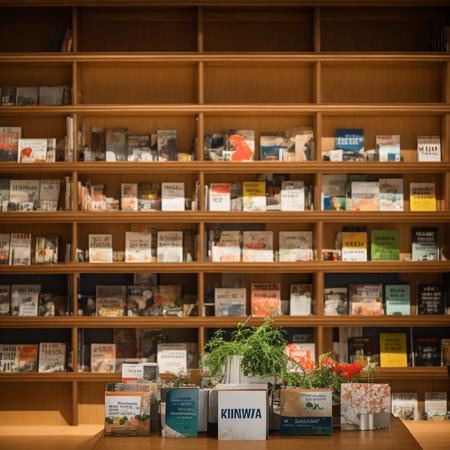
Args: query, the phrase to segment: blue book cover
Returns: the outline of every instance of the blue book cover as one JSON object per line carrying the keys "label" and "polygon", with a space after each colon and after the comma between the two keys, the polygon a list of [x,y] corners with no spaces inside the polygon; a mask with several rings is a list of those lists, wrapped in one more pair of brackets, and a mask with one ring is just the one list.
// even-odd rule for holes
{"label": "blue book cover", "polygon": [[165,437],[197,437],[198,431],[198,418],[199,396],[199,392],[198,388],[172,388],[167,390],[166,397],[166,410],[164,432]]}
{"label": "blue book cover", "polygon": [[336,149],[342,149],[346,153],[361,153],[364,149],[364,129],[345,129],[337,128],[336,131]]}

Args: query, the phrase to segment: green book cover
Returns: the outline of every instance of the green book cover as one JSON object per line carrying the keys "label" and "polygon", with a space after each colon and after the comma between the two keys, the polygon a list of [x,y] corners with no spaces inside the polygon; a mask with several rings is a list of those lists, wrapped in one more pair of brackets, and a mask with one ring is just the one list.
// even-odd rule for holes
{"label": "green book cover", "polygon": [[388,285],[388,283],[385,287],[385,293],[386,315],[411,315],[410,289],[410,284],[394,284]]}
{"label": "green book cover", "polygon": [[166,394],[166,408],[165,425],[164,429],[165,433],[165,437],[197,437],[198,429],[198,412],[199,392],[198,388],[170,388]]}
{"label": "green book cover", "polygon": [[396,260],[400,260],[400,235],[399,230],[372,230],[371,235],[371,261]]}

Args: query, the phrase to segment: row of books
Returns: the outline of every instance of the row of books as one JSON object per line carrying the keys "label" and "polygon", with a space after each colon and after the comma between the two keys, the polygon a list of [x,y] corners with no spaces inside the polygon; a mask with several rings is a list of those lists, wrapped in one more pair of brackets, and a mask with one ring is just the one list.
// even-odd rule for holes
{"label": "row of books", "polygon": [[19,265],[42,264],[56,264],[59,260],[59,236],[37,236],[35,239],[34,257],[32,259],[32,238],[30,233],[2,233],[0,236],[0,264]]}
{"label": "row of books", "polygon": [[[322,178],[321,205],[321,210],[373,211],[404,211],[404,194],[402,178],[381,178],[377,181],[367,181],[369,177],[364,175],[348,175],[342,174],[330,175],[324,174]],[[410,182],[409,187],[409,210],[413,212],[432,212],[437,210],[436,191],[436,184],[432,182]]]}
{"label": "row of books", "polygon": [[448,411],[447,404],[447,392],[425,392],[423,399],[423,410],[419,409],[418,392],[393,392],[391,401],[392,411],[392,415],[403,420],[433,420],[437,421],[446,420]]}
{"label": "row of books", "polygon": [[71,104],[71,88],[65,84],[60,86],[19,86],[21,87],[6,86],[0,87],[1,106],[19,106],[40,105],[51,106],[67,104]]}
{"label": "row of books", "polygon": [[0,179],[0,211],[46,211],[71,210],[71,178],[67,176],[62,179],[43,179],[39,180],[33,179]]}
{"label": "row of books", "polygon": [[66,116],[66,137],[57,141],[57,138],[24,138],[22,135],[22,127],[0,127],[0,162],[39,163],[47,163],[67,161],[73,161],[73,118],[70,116]]}

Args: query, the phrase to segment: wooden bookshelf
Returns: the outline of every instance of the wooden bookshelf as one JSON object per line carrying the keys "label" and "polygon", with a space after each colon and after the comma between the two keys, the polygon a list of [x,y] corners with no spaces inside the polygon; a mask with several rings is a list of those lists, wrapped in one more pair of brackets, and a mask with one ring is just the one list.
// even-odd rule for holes
{"label": "wooden bookshelf", "polygon": [[[22,126],[26,137],[64,137],[66,115],[73,116],[74,125],[123,126],[137,133],[158,129],[178,129],[180,149],[185,152],[194,137],[198,137],[197,161],[187,162],[110,163],[64,162],[49,164],[0,163],[1,177],[38,178],[72,177],[75,207],[77,180],[100,179],[115,185],[128,179],[200,182],[200,210],[181,212],[86,212],[75,209],[66,212],[0,213],[0,232],[32,230],[33,234],[55,232],[74,248],[81,247],[89,230],[111,232],[120,244],[125,231],[150,224],[163,229],[194,229],[200,238],[195,262],[179,264],[99,264],[77,263],[74,250],[68,262],[54,265],[0,266],[0,276],[16,280],[34,276],[57,276],[64,280],[72,300],[72,317],[0,317],[0,328],[15,333],[27,330],[49,340],[56,332],[71,344],[73,372],[49,374],[0,374],[0,422],[22,417],[23,411],[39,423],[39,411],[46,410],[45,424],[85,424],[101,422],[104,383],[118,380],[118,375],[78,372],[78,337],[82,330],[105,332],[115,328],[150,328],[167,330],[174,336],[194,336],[201,349],[213,328],[234,328],[242,318],[202,316],[206,289],[219,273],[243,273],[247,282],[273,280],[287,284],[296,280],[313,283],[314,315],[306,317],[276,316],[275,324],[289,329],[304,328],[313,329],[318,354],[332,349],[334,327],[450,329],[450,316],[329,317],[323,315],[323,297],[326,275],[354,274],[356,282],[361,275],[396,274],[409,281],[442,280],[450,270],[450,54],[429,51],[427,37],[435,24],[443,23],[449,11],[447,1],[365,2],[322,0],[312,2],[284,1],[279,6],[265,0],[229,1],[154,1],[86,0],[44,1],[17,0],[0,2],[0,86],[69,84],[72,88],[72,104],[61,106],[0,106],[0,126]],[[199,317],[137,317],[107,318],[78,316],[77,297],[80,277],[128,274],[136,272],[158,272],[167,279],[178,277],[188,284],[195,280],[198,297]],[[436,181],[438,208],[436,213],[409,213],[409,197],[405,197],[405,212],[336,212],[320,210],[320,187],[323,174],[401,175],[406,181]],[[335,231],[344,224],[363,224],[373,227],[395,227],[408,237],[401,245],[406,252],[412,225],[437,225],[445,245],[445,259],[436,263],[403,261],[351,263],[322,261],[321,250],[329,247]],[[209,226],[216,223],[265,224],[267,230],[312,230],[318,260],[305,263],[212,263],[205,259],[204,238]],[[287,173],[307,178],[316,186],[314,210],[299,213],[277,212],[254,213],[238,212],[217,213],[205,210],[204,186],[210,182],[255,179],[259,173]],[[265,162],[237,163],[203,161],[203,133],[234,128],[255,130],[257,143],[262,131],[284,129],[294,126],[313,126],[317,160],[304,163]],[[368,148],[374,148],[376,134],[401,134],[403,162],[395,163],[322,162],[321,153],[337,127],[364,127]],[[391,382],[393,389],[430,390],[450,390],[446,367],[379,368],[375,378]],[[418,163],[416,159],[416,135],[441,135],[442,163]],[[50,53],[53,36],[68,26],[73,27],[74,53]],[[52,398],[54,383],[58,383],[57,399]],[[252,325],[261,320],[250,318]],[[276,37],[270,27],[278,29]]]}

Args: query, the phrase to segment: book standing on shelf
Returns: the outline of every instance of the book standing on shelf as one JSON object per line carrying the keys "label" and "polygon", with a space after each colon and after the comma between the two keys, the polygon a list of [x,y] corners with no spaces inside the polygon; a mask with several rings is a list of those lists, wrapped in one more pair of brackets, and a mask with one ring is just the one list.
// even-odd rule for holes
{"label": "book standing on shelf", "polygon": [[10,246],[9,265],[31,265],[31,234],[25,233],[11,233],[10,240]]}
{"label": "book standing on shelf", "polygon": [[209,203],[209,211],[231,211],[231,183],[211,183],[209,187],[209,195],[208,199]]}
{"label": "book standing on shelf", "polygon": [[18,162],[18,153],[19,141],[22,136],[22,127],[0,127],[0,162],[4,162],[8,161],[13,162]]}
{"label": "book standing on shelf", "polygon": [[379,211],[380,197],[380,193],[379,182],[359,181],[352,181],[351,184],[351,211]]}
{"label": "book standing on shelf", "polygon": [[148,286],[143,285],[139,286],[128,286],[127,295],[127,315],[130,317],[142,316],[146,316],[150,315],[150,311],[152,307],[153,303],[153,294],[152,289]]}
{"label": "book standing on shelf", "polygon": [[34,263],[37,264],[58,264],[58,256],[59,240],[58,236],[36,236],[35,256]]}
{"label": "book standing on shelf", "polygon": [[39,97],[39,88],[34,86],[20,86],[16,88],[16,99],[15,104],[18,106],[22,106],[37,105]]}
{"label": "book standing on shelf", "polygon": [[305,211],[305,187],[303,181],[283,181],[281,189],[281,211]]}
{"label": "book standing on shelf", "polygon": [[161,207],[162,211],[185,211],[185,187],[183,182],[169,183],[162,182],[161,185]]}
{"label": "book standing on shelf", "polygon": [[108,234],[89,234],[89,263],[113,263],[112,235]]}
{"label": "book standing on shelf", "polygon": [[158,231],[157,236],[157,261],[162,262],[179,263],[183,262],[183,231]]}
{"label": "book standing on shelf", "polygon": [[440,136],[417,136],[417,158],[418,162],[437,162],[441,161],[441,149]]}
{"label": "book standing on shelf", "polygon": [[386,284],[384,290],[385,288],[385,297],[386,315],[411,315],[411,302],[410,293],[411,289],[409,284]]}
{"label": "book standing on shelf", "polygon": [[151,148],[151,135],[147,134],[127,134],[127,161],[154,161]]}
{"label": "book standing on shelf", "polygon": [[8,265],[10,262],[10,234],[0,233],[0,265]]}
{"label": "book standing on shelf", "polygon": [[419,420],[419,416],[418,403],[417,393],[407,392],[399,392],[397,393],[392,393],[392,412],[393,416],[397,417],[403,420]]}
{"label": "book standing on shelf", "polygon": [[260,136],[260,160],[269,161],[284,161],[284,155],[287,150],[287,136],[285,132],[281,131],[282,132],[262,132]]}
{"label": "book standing on shelf", "polygon": [[438,228],[434,227],[412,227],[411,230],[412,238],[411,236],[412,248],[412,261],[439,261],[439,256],[438,233]]}
{"label": "book standing on shelf", "polygon": [[331,288],[324,288],[324,295],[325,296],[324,303],[324,315],[345,315],[349,314],[348,301],[348,287],[333,287]]}
{"label": "book standing on shelf", "polygon": [[116,348],[115,344],[91,343],[91,372],[96,373],[114,373],[116,368]]}
{"label": "book standing on shelf", "polygon": [[121,210],[124,211],[134,211],[132,212],[138,211],[138,183],[121,183]]}
{"label": "book standing on shelf", "polygon": [[246,288],[215,288],[214,292],[215,298],[215,316],[219,317],[222,316],[246,316]]}
{"label": "book standing on shelf", "polygon": [[323,211],[334,210],[346,210],[346,190],[347,176],[339,174],[337,175],[332,175],[324,174],[322,178],[321,208]]}
{"label": "book standing on shelf", "polygon": [[127,290],[126,286],[110,285],[96,285],[96,315],[102,317],[120,317],[125,316],[127,294]]}
{"label": "book standing on shelf", "polygon": [[221,231],[219,241],[215,243],[213,242],[211,249],[211,258],[213,262],[241,262],[241,232],[236,230],[225,230]]}
{"label": "book standing on shelf", "polygon": [[290,316],[308,316],[312,314],[312,284],[290,284]]}
{"label": "book standing on shelf", "polygon": [[252,283],[251,288],[251,314],[255,317],[267,317],[281,315],[281,287],[279,283]]}
{"label": "book standing on shelf", "polygon": [[19,139],[18,146],[18,162],[23,163],[41,163],[47,161],[47,139],[29,138],[25,139],[21,138],[23,139]]}
{"label": "book standing on shelf", "polygon": [[125,234],[125,263],[148,263],[152,261],[151,233],[143,232],[128,232],[128,230]]}
{"label": "book standing on shelf", "polygon": [[205,133],[204,138],[204,152],[205,160],[218,161],[223,161],[225,158],[224,151],[225,153],[226,137],[226,133]]}
{"label": "book standing on shelf", "polygon": [[273,262],[273,231],[243,231],[243,262]]}
{"label": "book standing on shelf", "polygon": [[39,203],[39,209],[42,211],[57,211],[60,196],[61,186],[61,180],[40,180]]}
{"label": "book standing on shelf", "polygon": [[414,365],[418,367],[423,366],[441,366],[441,342],[439,337],[435,336],[430,336],[426,337],[422,336],[416,336],[416,334],[413,338]]}
{"label": "book standing on shelf", "polygon": [[251,181],[243,183],[243,211],[266,211],[266,182],[262,181]]}
{"label": "book standing on shelf", "polygon": [[254,160],[255,146],[255,134],[253,130],[228,130],[226,141],[226,149],[224,152],[225,160],[238,161],[250,161]]}
{"label": "book standing on shelf", "polygon": [[380,202],[380,211],[404,211],[403,179],[402,178],[379,178]]}
{"label": "book standing on shelf", "polygon": [[11,316],[33,317],[38,315],[38,311],[39,297],[41,289],[41,286],[37,284],[13,284],[11,287]]}
{"label": "book standing on shelf", "polygon": [[49,317],[58,316],[67,316],[66,298],[65,296],[51,293],[41,293],[39,300],[39,316],[45,316]]}
{"label": "book standing on shelf", "polygon": [[407,348],[407,337],[406,333],[392,332],[394,333],[379,333],[380,355],[380,367],[408,367]]}
{"label": "book standing on shelf", "polygon": [[367,231],[342,231],[342,261],[355,262],[367,261]]}
{"label": "book standing on shelf", "polygon": [[9,316],[10,314],[10,303],[11,289],[9,285],[0,285],[0,316]]}
{"label": "book standing on shelf", "polygon": [[342,161],[359,161],[364,159],[364,129],[345,129],[337,128],[336,131],[336,149],[342,150]]}
{"label": "book standing on shelf", "polygon": [[376,147],[380,162],[397,162],[401,161],[400,150],[400,135],[376,135]]}
{"label": "book standing on shelf", "polygon": [[279,231],[279,262],[313,261],[313,231]]}
{"label": "book standing on shelf", "polygon": [[373,349],[372,340],[370,337],[358,336],[352,336],[348,338],[348,355],[350,363],[354,362],[358,362],[364,361],[367,363],[371,363],[371,359],[373,354]]}
{"label": "book standing on shelf", "polygon": [[427,420],[447,420],[447,392],[443,392],[425,392],[424,407]]}
{"label": "book standing on shelf", "polygon": [[411,182],[410,185],[410,211],[415,212],[433,212],[437,211],[436,196],[435,187],[435,183]]}
{"label": "book standing on shelf", "polygon": [[106,128],[106,162],[122,162],[127,160],[127,150],[126,146],[127,130],[126,128]]}
{"label": "book standing on shelf", "polygon": [[187,373],[188,365],[187,361],[188,359],[188,349],[186,344],[173,344],[159,343],[157,346],[157,360],[160,374],[165,374],[169,373],[177,375]]}
{"label": "book standing on shelf", "polygon": [[60,372],[65,372],[66,352],[66,343],[39,343],[39,367],[38,371],[43,373]]}
{"label": "book standing on shelf", "polygon": [[10,182],[10,189],[8,206],[8,210],[13,211],[30,211],[37,210],[39,205],[40,189],[40,180],[16,180],[12,179]]}
{"label": "book standing on shelf", "polygon": [[380,284],[352,284],[349,286],[350,294],[350,315],[362,316],[366,315],[373,316],[379,316],[383,314],[383,286]]}
{"label": "book standing on shelf", "polygon": [[430,314],[441,315],[445,313],[445,299],[444,286],[439,283],[419,283],[417,286],[417,306],[419,315],[428,315]]}
{"label": "book standing on shelf", "polygon": [[381,261],[400,260],[400,230],[371,230],[371,261]]}

